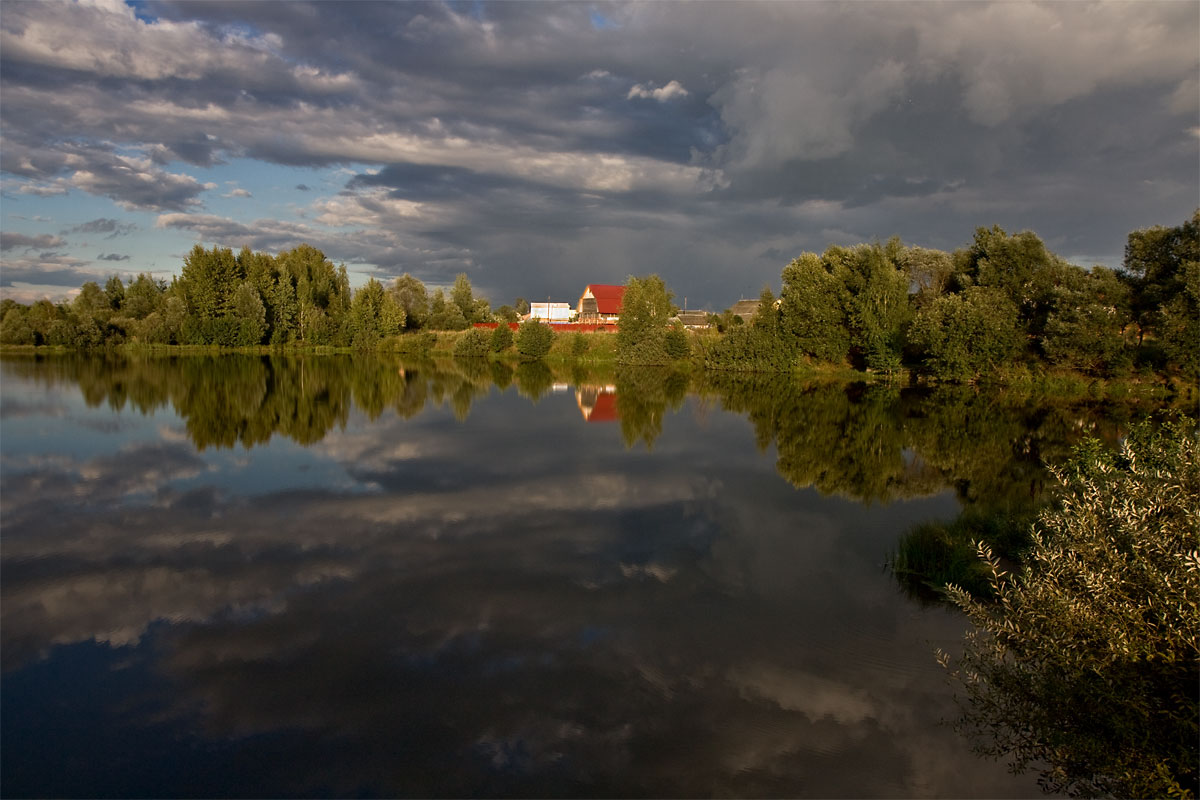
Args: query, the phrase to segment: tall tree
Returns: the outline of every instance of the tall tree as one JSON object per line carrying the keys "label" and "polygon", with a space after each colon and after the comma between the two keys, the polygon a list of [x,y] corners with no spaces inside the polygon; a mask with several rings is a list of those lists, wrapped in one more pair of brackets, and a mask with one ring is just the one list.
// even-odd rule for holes
{"label": "tall tree", "polygon": [[430,311],[429,307],[430,301],[426,288],[422,282],[408,272],[396,279],[390,291],[397,305],[405,313],[405,330],[414,330],[424,327],[429,319]]}
{"label": "tall tree", "polygon": [[673,294],[658,275],[652,274],[643,278],[631,277],[627,280],[621,306],[617,337],[617,351],[619,360],[625,363],[644,364],[661,364],[671,360],[665,348],[668,321],[675,311],[672,304]]}

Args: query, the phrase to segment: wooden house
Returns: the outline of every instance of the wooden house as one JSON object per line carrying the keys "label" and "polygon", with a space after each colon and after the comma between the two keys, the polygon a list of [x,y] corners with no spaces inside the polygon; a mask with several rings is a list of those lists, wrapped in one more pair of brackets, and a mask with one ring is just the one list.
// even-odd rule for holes
{"label": "wooden house", "polygon": [[578,302],[577,309],[580,323],[610,323],[617,322],[619,318],[625,287],[617,285],[588,284]]}

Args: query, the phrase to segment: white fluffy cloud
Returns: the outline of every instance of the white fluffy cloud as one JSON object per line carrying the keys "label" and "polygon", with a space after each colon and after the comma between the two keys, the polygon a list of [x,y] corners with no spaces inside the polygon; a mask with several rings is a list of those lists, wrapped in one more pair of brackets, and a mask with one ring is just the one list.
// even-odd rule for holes
{"label": "white fluffy cloud", "polygon": [[688,96],[689,92],[676,80],[672,80],[661,88],[651,89],[641,84],[634,85],[629,91],[626,99],[633,99],[638,98],[655,100],[661,103],[667,102],[675,98]]}

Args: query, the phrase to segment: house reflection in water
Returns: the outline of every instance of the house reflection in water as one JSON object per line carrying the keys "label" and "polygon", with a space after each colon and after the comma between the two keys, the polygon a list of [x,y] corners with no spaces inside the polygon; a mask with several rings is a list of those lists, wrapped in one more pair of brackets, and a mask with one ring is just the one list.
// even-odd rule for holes
{"label": "house reflection in water", "polygon": [[577,402],[584,419],[589,422],[609,422],[619,420],[619,414],[616,402],[616,387],[612,385],[581,385],[576,388]]}

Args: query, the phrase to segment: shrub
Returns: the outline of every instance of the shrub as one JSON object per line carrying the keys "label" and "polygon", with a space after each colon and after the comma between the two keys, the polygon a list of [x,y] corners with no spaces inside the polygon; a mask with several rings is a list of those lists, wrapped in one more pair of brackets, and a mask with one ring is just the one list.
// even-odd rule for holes
{"label": "shrub", "polygon": [[970,381],[1001,364],[1016,351],[1020,343],[1017,308],[1003,293],[996,289],[972,287],[964,292],[938,297],[918,313],[909,331],[909,339],[924,353],[926,365],[939,377],[951,380]]}
{"label": "shrub", "polygon": [[554,340],[554,332],[551,326],[532,320],[521,325],[516,336],[516,346],[521,355],[531,359],[541,359],[549,352]]}
{"label": "shrub", "polygon": [[674,326],[666,332],[664,343],[666,354],[671,358],[677,360],[687,359],[691,354],[691,346],[688,333],[685,329],[679,326]]}
{"label": "shrub", "polygon": [[488,357],[492,351],[491,341],[492,337],[491,332],[484,329],[472,328],[459,338],[455,344],[453,351],[455,357],[476,358]]}
{"label": "shrub", "polygon": [[581,332],[577,332],[572,335],[571,342],[571,356],[580,357],[587,353],[589,346],[589,341],[587,335]]}
{"label": "shrub", "polygon": [[492,351],[498,353],[503,352],[511,348],[514,342],[514,335],[508,323],[502,320],[491,333],[490,345]]}
{"label": "shrub", "polygon": [[[952,671],[969,699],[959,724],[983,754],[1008,756],[1017,772],[1034,762],[1046,765],[1040,779],[1044,789],[1075,794],[1132,797],[1195,796],[1198,789],[1197,739],[1200,734],[1200,553],[1197,549],[1199,469],[1196,459],[1196,426],[1191,420],[1177,420],[1155,430],[1148,422],[1134,426],[1118,454],[1105,451],[1097,441],[1085,442],[1066,466],[1052,470],[1060,485],[1061,500],[1038,517],[1025,567],[1017,577],[1006,574],[985,544],[978,549],[988,565],[995,602],[978,602],[960,587],[948,586],[948,594],[978,628],[967,636],[964,653]],[[939,661],[950,667],[950,657],[939,652]]]}

